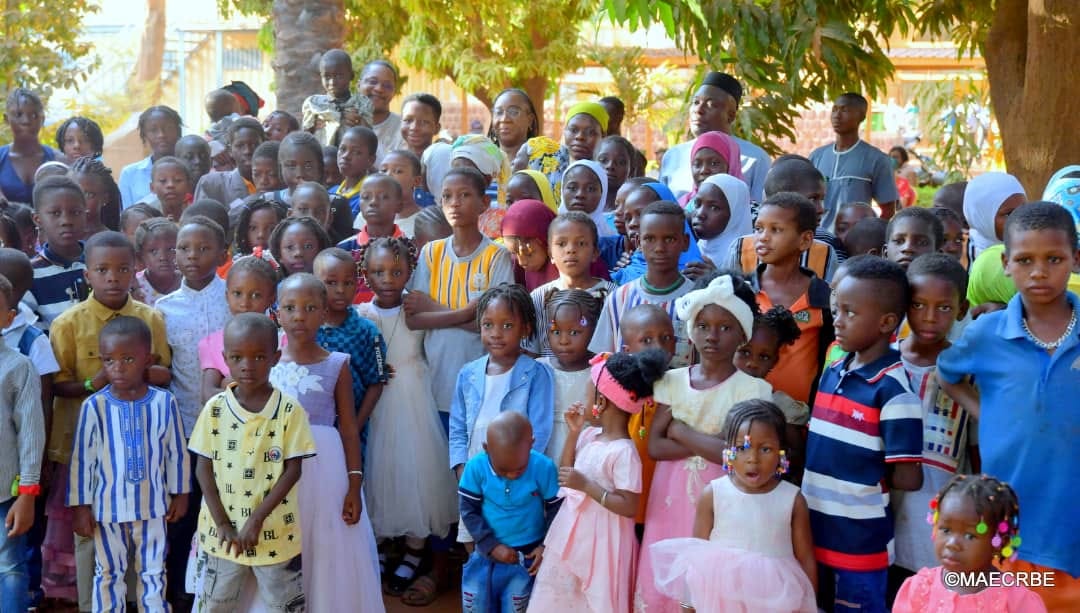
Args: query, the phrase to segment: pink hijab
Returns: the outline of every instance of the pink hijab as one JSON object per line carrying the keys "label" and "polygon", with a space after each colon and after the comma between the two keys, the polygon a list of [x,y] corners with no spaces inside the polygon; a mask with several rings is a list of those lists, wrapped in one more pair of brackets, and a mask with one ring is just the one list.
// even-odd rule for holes
{"label": "pink hijab", "polygon": [[[691,151],[690,164],[700,149],[707,148],[717,152],[728,163],[728,170],[726,174],[739,179],[743,179],[741,167],[741,156],[739,147],[736,141],[725,133],[717,131],[705,132],[696,138]],[[696,196],[697,186],[679,202],[685,206]]]}

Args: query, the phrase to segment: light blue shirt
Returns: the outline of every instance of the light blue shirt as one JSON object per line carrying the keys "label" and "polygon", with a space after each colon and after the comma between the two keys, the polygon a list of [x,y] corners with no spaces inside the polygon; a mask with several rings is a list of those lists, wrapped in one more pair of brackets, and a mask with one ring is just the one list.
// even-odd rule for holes
{"label": "light blue shirt", "polygon": [[[694,141],[689,141],[675,146],[668,150],[662,158],[659,175],[659,179],[671,189],[678,199],[693,189],[693,180],[691,168],[691,155]],[[772,162],[768,154],[760,147],[750,142],[732,135],[728,135],[739,145],[743,181],[748,185],[750,196],[753,201],[760,202],[764,199],[764,183]]]}
{"label": "light blue shirt", "polygon": [[118,184],[120,190],[122,206],[125,209],[137,203],[151,193],[150,187],[152,180],[152,173],[153,159],[149,156],[141,160],[125,166],[120,173]]}
{"label": "light blue shirt", "polygon": [[[1080,531],[1068,526],[1067,517],[1076,504],[1076,492],[1080,490],[1080,466],[1076,451],[1080,421],[1080,327],[1051,354],[1037,346],[1023,329],[1022,297],[1018,294],[1011,299],[1005,310],[986,314],[971,322],[960,339],[938,356],[938,377],[952,384],[971,374],[980,393],[979,439],[983,471],[1011,484],[1020,500],[1021,514],[1019,558],[1080,577]],[[1078,296],[1068,292],[1068,300],[1079,318]]]}

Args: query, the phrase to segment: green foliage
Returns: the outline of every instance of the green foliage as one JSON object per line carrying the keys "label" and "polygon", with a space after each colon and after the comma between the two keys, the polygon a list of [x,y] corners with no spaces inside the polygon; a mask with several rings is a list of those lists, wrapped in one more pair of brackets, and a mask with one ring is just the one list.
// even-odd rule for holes
{"label": "green foliage", "polygon": [[617,95],[625,104],[627,109],[624,125],[634,124],[638,119],[644,119],[650,125],[660,128],[670,141],[680,140],[676,134],[685,129],[686,119],[684,112],[685,80],[665,62],[652,68],[644,62],[644,50],[639,47],[607,47],[594,45],[587,48],[585,55],[587,59],[607,69],[611,76],[613,86],[603,91],[583,90],[598,97],[604,95]]}
{"label": "green foliage", "polygon": [[934,144],[936,151],[936,161],[950,173],[950,180],[962,180],[967,177],[975,164],[1000,156],[1000,139],[992,137],[989,108],[990,102],[985,83],[967,78],[949,81],[929,81],[918,84],[913,97],[920,110],[920,124],[924,127],[922,137],[925,142]]}

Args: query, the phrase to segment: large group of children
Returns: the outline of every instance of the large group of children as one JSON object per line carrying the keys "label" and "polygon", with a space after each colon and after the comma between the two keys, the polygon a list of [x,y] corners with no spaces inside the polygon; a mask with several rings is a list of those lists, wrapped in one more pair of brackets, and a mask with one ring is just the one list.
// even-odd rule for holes
{"label": "large group of children", "polygon": [[[104,141],[96,123],[80,116],[59,125],[56,151],[38,143],[44,108],[35,93],[17,88],[7,98],[6,119],[14,135],[0,177],[8,201],[0,213],[0,508],[8,528],[0,537],[0,612],[39,608],[43,591],[84,611],[196,609],[200,611],[382,611],[384,594],[412,605],[428,605],[459,580],[463,611],[704,612],[755,611],[1066,611],[1080,608],[1080,538],[1066,517],[1080,475],[1074,458],[1080,301],[1067,289],[1080,262],[1075,221],[1061,202],[1030,202],[1014,177],[993,172],[939,190],[933,208],[904,208],[885,220],[865,201],[823,206],[830,186],[808,158],[785,154],[757,178],[743,177],[738,140],[718,131],[699,135],[691,151],[692,190],[678,198],[669,185],[644,176],[644,156],[617,132],[623,109],[616,98],[571,107],[562,142],[538,135],[536,113],[524,91],[506,90],[494,99],[491,132],[436,142],[442,105],[428,93],[406,96],[399,116],[388,108],[399,87],[393,65],[377,59],[355,74],[348,54],[334,49],[319,62],[325,92],[307,98],[300,118],[278,110],[258,122],[259,98],[241,83],[208,94],[209,133],[183,136],[180,115],[166,106],[149,107],[137,124],[150,155],[113,176],[100,160]],[[1051,572],[1051,588],[993,584],[998,571]],[[694,107],[716,108],[716,84],[733,80],[713,73],[694,97]],[[1046,193],[1058,196],[1062,181],[1080,182],[1076,168],[1055,177]],[[946,581],[958,572],[976,579],[971,585]]]}

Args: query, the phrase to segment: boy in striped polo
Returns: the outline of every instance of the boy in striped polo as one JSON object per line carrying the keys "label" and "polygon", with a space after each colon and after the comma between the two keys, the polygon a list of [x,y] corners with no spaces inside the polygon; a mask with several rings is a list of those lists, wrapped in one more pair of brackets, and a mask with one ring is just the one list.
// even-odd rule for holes
{"label": "boy in striped polo", "polygon": [[810,421],[803,490],[808,503],[816,557],[819,564],[819,604],[827,611],[886,612],[887,570],[891,556],[894,526],[889,504],[889,489],[914,491],[921,487],[922,413],[918,397],[912,394],[899,352],[890,348],[890,339],[906,312],[910,292],[904,270],[896,264],[875,256],[859,256],[846,261],[844,278],[837,284],[834,325],[838,344],[849,354],[827,366],[821,378]]}

